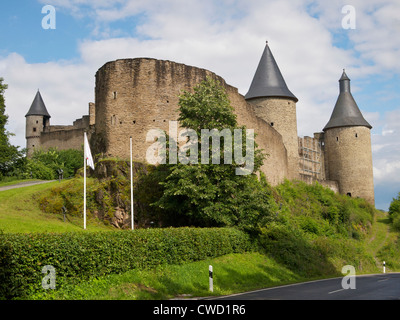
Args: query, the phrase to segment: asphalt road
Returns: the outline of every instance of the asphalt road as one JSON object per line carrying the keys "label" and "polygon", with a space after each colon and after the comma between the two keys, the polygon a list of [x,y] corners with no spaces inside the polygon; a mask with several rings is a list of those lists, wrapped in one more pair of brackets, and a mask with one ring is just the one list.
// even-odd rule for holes
{"label": "asphalt road", "polygon": [[34,185],[47,183],[52,182],[57,180],[46,180],[44,181],[30,181],[22,182],[17,184],[6,186],[0,187],[0,191],[10,190],[11,189],[25,187]]}
{"label": "asphalt road", "polygon": [[259,290],[250,292],[217,298],[219,300],[400,300],[400,273],[386,273],[388,274],[364,275],[355,277],[355,289],[343,289],[342,284],[342,278],[338,278],[314,281]]}

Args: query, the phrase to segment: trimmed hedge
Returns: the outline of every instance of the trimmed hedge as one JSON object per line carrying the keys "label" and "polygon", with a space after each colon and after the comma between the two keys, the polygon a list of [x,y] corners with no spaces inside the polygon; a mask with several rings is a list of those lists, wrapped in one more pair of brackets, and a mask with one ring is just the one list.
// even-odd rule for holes
{"label": "trimmed hedge", "polygon": [[88,233],[84,232],[62,233],[0,234],[0,299],[24,298],[42,289],[42,279],[47,275],[41,272],[44,265],[52,265],[56,271],[56,289],[66,283],[76,283],[89,278],[124,272],[133,269],[146,269],[162,264],[180,264],[219,256],[231,253],[238,253],[248,251],[252,248],[251,240],[247,234],[236,229],[230,228],[170,228],[166,229],[141,229],[133,231],[121,231]]}

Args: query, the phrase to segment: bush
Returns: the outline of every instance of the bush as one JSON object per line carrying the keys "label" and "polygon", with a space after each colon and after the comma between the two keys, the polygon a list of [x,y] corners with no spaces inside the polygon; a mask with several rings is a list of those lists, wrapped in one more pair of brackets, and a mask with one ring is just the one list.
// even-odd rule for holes
{"label": "bush", "polygon": [[393,199],[390,205],[388,213],[389,213],[389,217],[392,223],[395,230],[400,231],[400,192],[397,197],[398,198],[393,198]]}
{"label": "bush", "polygon": [[77,170],[83,166],[83,151],[81,150],[70,149],[66,150],[59,150],[55,148],[51,148],[46,151],[39,149],[35,149],[31,158],[25,160],[24,166],[19,169],[22,173],[15,172],[17,176],[22,176],[26,178],[33,178],[47,180],[58,179],[59,176],[58,171],[59,169],[63,170],[63,177],[66,178],[73,176],[77,171]]}
{"label": "bush", "polygon": [[95,277],[124,272],[134,269],[146,269],[162,264],[180,264],[233,253],[241,253],[251,249],[251,241],[246,234],[236,229],[224,228],[211,228],[207,229],[193,228],[170,228],[166,229],[141,229],[133,231],[100,232],[92,233],[81,232],[75,233],[0,234],[0,289],[0,299],[25,298],[32,294],[43,291],[41,284],[44,276],[41,271],[44,265],[52,265],[56,271],[56,289],[66,283],[75,283]]}

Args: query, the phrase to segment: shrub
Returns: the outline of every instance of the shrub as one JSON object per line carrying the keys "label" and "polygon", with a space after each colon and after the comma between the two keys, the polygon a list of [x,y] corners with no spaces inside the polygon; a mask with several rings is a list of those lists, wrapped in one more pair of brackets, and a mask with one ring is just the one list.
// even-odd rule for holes
{"label": "shrub", "polygon": [[388,213],[389,213],[389,217],[393,225],[394,229],[400,231],[400,192],[397,197],[398,198],[393,198],[393,199],[390,205]]}
{"label": "shrub", "polygon": [[0,289],[0,299],[25,298],[32,294],[43,290],[41,283],[44,276],[41,272],[44,265],[52,265],[56,271],[56,288],[66,283],[74,283],[94,277],[124,272],[134,269],[146,269],[162,264],[180,264],[233,253],[245,252],[251,249],[251,241],[246,234],[236,229],[224,228],[211,228],[207,229],[193,228],[170,228],[166,229],[141,229],[133,231],[100,232],[92,233],[81,232],[75,233],[0,234]]}

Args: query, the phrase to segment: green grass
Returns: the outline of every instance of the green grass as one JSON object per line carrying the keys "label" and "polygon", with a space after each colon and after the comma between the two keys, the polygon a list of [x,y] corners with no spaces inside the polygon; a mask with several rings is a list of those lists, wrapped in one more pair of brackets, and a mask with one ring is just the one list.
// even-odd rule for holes
{"label": "green grass", "polygon": [[[120,275],[111,275],[72,286],[65,286],[62,290],[52,292],[43,290],[43,292],[31,298],[41,299],[45,298],[49,299],[110,300],[121,300],[130,299],[134,300],[183,298],[225,295],[305,280],[267,256],[260,253],[255,253],[233,254],[220,257],[182,265],[169,265],[161,266],[151,270],[133,270]],[[208,271],[209,265],[213,265],[214,293],[209,292],[209,278]]]}
{"label": "green grass", "polygon": [[[81,218],[67,217],[66,223],[63,220],[63,216],[61,212],[51,213],[43,213],[40,209],[37,202],[34,197],[40,192],[61,183],[57,182],[51,182],[49,183],[0,191],[0,230],[7,232],[57,232],[78,231],[83,230],[83,214]],[[88,221],[87,230],[91,231],[104,230],[109,230],[109,228],[95,221]]]}
{"label": "green grass", "polygon": [[[317,277],[309,277],[302,275],[267,255],[259,252],[250,252],[252,253],[233,254],[182,265],[165,265],[149,270],[134,270],[121,274],[116,274],[94,279],[75,285],[66,285],[62,289],[53,291],[49,290],[42,292],[30,298],[35,299],[102,300],[127,300],[184,298],[225,295],[264,288],[316,279]],[[381,212],[376,216],[370,232],[364,243],[367,252],[375,258],[377,267],[366,270],[357,269],[358,274],[377,272],[382,272],[382,262],[376,257],[380,250],[386,245],[394,242],[397,238],[398,233],[388,231],[389,227],[386,213]],[[214,277],[214,293],[209,292],[208,275],[208,265],[213,265]],[[335,261],[334,257],[331,261],[339,271],[346,261]],[[333,274],[318,277],[319,278],[338,276]],[[387,268],[387,272],[399,270]]]}
{"label": "green grass", "polygon": [[[311,257],[321,257],[321,268],[328,266],[340,273],[341,267],[346,264],[354,264],[357,274],[377,272],[381,272],[383,259],[387,264],[387,272],[400,270],[399,254],[400,247],[397,243],[399,233],[392,230],[386,213],[377,211],[373,217],[373,222],[359,214],[359,207],[348,207],[352,217],[360,217],[364,219],[359,225],[364,227],[358,230],[360,237],[349,239],[345,237],[347,230],[335,233],[334,220],[328,222],[320,217],[321,208],[308,198],[313,196],[308,194],[303,204],[293,203],[293,209],[283,206],[279,216],[282,221],[280,227],[286,236],[277,240],[283,247],[275,252],[235,254],[182,265],[165,265],[149,270],[134,270],[121,274],[115,274],[82,282],[76,285],[67,285],[55,290],[47,290],[35,295],[30,299],[113,299],[117,300],[130,299],[165,299],[229,294],[262,288],[315,279],[317,272],[303,267],[308,262],[303,259],[307,254]],[[51,183],[19,188],[0,192],[0,230],[7,232],[54,232],[83,231],[83,217],[71,217],[64,223],[61,212],[45,213],[40,210],[36,196],[53,187],[60,185],[59,181]],[[208,267],[211,263],[214,269],[214,293],[208,292]],[[88,220],[88,231],[111,229],[94,220]],[[298,234],[288,238],[289,225],[298,230]],[[331,272],[320,272],[319,278],[337,276]],[[325,203],[331,201],[327,195],[323,194]],[[352,218],[351,222],[356,226],[358,221]],[[294,188],[293,192],[301,192],[300,188]],[[281,236],[276,231],[272,236]],[[298,194],[293,199],[301,198]]]}

